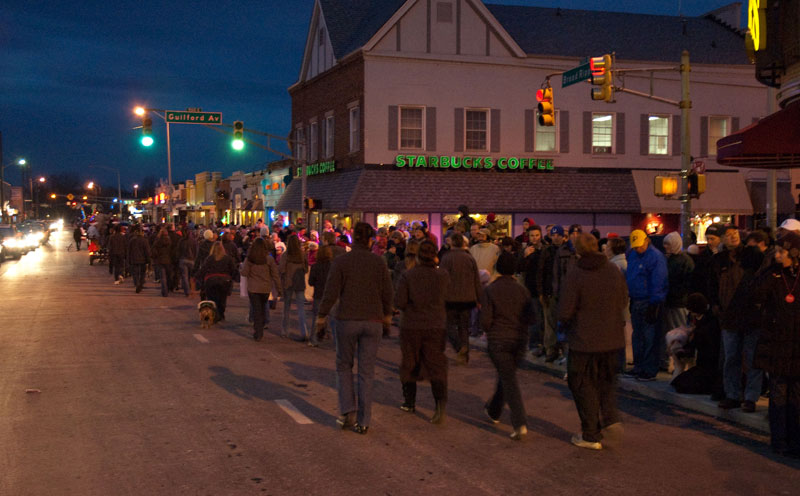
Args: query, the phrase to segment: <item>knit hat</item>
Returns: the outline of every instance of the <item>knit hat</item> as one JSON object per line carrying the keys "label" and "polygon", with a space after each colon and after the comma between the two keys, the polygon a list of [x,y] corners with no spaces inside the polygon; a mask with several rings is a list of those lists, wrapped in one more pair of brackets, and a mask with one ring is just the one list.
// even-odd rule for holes
{"label": "knit hat", "polygon": [[630,244],[631,248],[637,248],[643,246],[647,237],[644,231],[640,230],[634,230],[630,236]]}
{"label": "knit hat", "polygon": [[203,234],[204,239],[209,241],[213,241],[214,237],[214,234],[212,230],[208,229]]}
{"label": "knit hat", "polygon": [[522,222],[527,222],[530,226],[535,225],[535,223],[533,219],[531,218],[526,218],[522,220],[524,221]]}
{"label": "knit hat", "polygon": [[553,235],[557,234],[563,236],[564,236],[564,231],[563,227],[559,225],[555,225],[551,229],[550,228],[549,235]]}
{"label": "knit hat", "polygon": [[704,314],[708,309],[709,304],[705,296],[700,293],[693,293],[688,296],[687,301],[686,308],[691,312],[699,314]]}
{"label": "knit hat", "polygon": [[489,213],[487,216],[487,222],[493,222],[496,220],[496,216],[495,213]]}
{"label": "knit hat", "polygon": [[800,231],[800,221],[793,218],[789,218],[784,221],[779,227],[790,231]]}
{"label": "knit hat", "polygon": [[725,229],[723,225],[719,223],[714,223],[709,225],[705,233],[706,237],[710,235],[721,237],[725,234]]}
{"label": "knit hat", "polygon": [[667,234],[663,241],[663,245],[667,254],[673,254],[680,253],[682,246],[682,240],[678,232],[672,232]]}
{"label": "knit hat", "polygon": [[798,234],[793,231],[787,231],[781,236],[777,239],[776,245],[788,251],[793,258],[800,258],[800,234]]}

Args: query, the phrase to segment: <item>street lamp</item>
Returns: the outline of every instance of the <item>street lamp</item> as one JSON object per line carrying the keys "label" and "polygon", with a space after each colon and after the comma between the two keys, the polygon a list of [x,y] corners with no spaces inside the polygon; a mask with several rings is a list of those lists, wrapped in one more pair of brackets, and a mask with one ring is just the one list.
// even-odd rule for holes
{"label": "street lamp", "polygon": [[39,177],[38,180],[36,187],[36,191],[35,212],[35,216],[38,220],[39,216],[39,193],[40,185],[45,183],[46,181],[45,177]]}
{"label": "street lamp", "polygon": [[138,184],[134,184],[135,198],[138,198],[138,190],[139,186]]}
{"label": "street lamp", "polygon": [[[22,173],[22,178],[23,190],[26,179],[26,174],[29,184],[29,189],[31,197],[31,202],[32,204],[31,209],[33,209],[34,196],[33,187],[33,183],[31,173],[31,166],[27,162],[26,158],[19,158],[16,163],[20,166]],[[25,207],[24,193],[23,196],[23,215],[24,217]]]}

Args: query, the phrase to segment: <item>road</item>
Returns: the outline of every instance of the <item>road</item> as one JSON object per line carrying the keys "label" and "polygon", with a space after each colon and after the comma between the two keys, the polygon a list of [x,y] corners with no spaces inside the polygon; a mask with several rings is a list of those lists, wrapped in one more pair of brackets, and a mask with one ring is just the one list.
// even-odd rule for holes
{"label": "road", "polygon": [[226,321],[210,329],[201,329],[195,307],[197,299],[175,294],[162,298],[151,281],[138,296],[129,281],[114,286],[105,265],[89,267],[87,252],[65,251],[70,237],[67,232],[54,235],[50,245],[0,267],[0,495],[237,495],[241,494],[400,495],[437,494],[481,495],[578,494],[608,495],[743,494],[797,494],[800,464],[771,455],[766,438],[734,426],[633,395],[619,396],[625,428],[624,443],[599,452],[574,448],[568,440],[580,425],[565,381],[530,369],[519,372],[531,431],[524,442],[511,442],[508,411],[496,427],[484,421],[482,406],[494,388],[495,373],[486,356],[475,351],[468,367],[451,366],[447,423],[440,427],[428,423],[434,405],[427,386],[420,387],[417,414],[407,414],[396,408],[402,400],[397,372],[400,353],[396,338],[382,341],[377,371],[372,425],[366,437],[337,429],[333,346],[329,340],[316,349],[278,337],[280,321],[273,311],[273,324],[263,342],[253,342],[244,299],[233,293]]}

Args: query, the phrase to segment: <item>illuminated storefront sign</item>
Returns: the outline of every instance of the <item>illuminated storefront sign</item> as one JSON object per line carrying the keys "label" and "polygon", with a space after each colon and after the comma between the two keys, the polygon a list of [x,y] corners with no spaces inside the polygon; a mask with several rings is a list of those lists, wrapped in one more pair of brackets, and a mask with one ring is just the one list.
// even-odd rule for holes
{"label": "illuminated storefront sign", "polygon": [[336,168],[334,161],[329,161],[327,162],[322,162],[313,164],[306,166],[306,174],[309,176],[335,172]]}
{"label": "illuminated storefront sign", "polygon": [[749,34],[753,42],[753,48],[755,51],[764,50],[766,47],[766,6],[767,0],[749,0],[748,11],[748,24]]}
{"label": "illuminated storefront sign", "polygon": [[555,170],[553,159],[526,158],[512,157],[467,157],[445,156],[403,155],[397,155],[395,159],[395,166],[399,168],[409,167],[407,168],[472,169],[488,170],[495,168],[503,170],[516,170],[549,171]]}

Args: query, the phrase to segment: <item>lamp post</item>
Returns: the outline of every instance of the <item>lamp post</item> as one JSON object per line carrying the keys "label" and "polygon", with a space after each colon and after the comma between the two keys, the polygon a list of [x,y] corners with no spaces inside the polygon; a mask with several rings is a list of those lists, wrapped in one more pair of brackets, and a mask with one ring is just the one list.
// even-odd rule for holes
{"label": "lamp post", "polygon": [[172,193],[173,189],[171,169],[171,155],[170,132],[170,122],[167,121],[166,116],[166,111],[162,110],[163,114],[159,114],[159,109],[145,108],[140,106],[134,107],[134,113],[138,116],[143,117],[147,115],[147,112],[151,112],[163,119],[165,123],[166,133],[167,163],[167,177],[169,189],[169,194],[167,201],[168,221],[172,224]]}
{"label": "lamp post", "polygon": [[135,198],[139,199],[138,198],[138,190],[139,186],[138,184],[134,184],[133,186],[135,194]]}
{"label": "lamp post", "polygon": [[[117,174],[118,190],[118,195],[117,197],[119,206],[122,202],[121,189],[120,174],[118,169],[100,165],[90,165],[87,167],[94,168],[98,168],[114,172]],[[120,208],[119,213],[120,221],[121,219],[121,210]]]}
{"label": "lamp post", "polygon": [[[33,204],[33,183],[31,173],[31,167],[25,158],[19,158],[16,163],[21,167],[23,189],[24,191],[24,186],[26,175],[29,183],[29,189],[31,197],[31,203]],[[23,193],[22,197],[23,203],[22,207],[23,211],[23,217],[28,217],[25,214],[25,199]],[[33,208],[32,204],[31,211]]]}
{"label": "lamp post", "polygon": [[46,178],[44,177],[39,177],[38,180],[36,190],[35,214],[35,215],[38,220],[39,216],[39,194],[40,186],[46,182]]}

